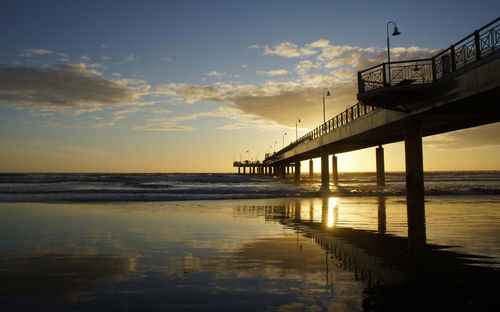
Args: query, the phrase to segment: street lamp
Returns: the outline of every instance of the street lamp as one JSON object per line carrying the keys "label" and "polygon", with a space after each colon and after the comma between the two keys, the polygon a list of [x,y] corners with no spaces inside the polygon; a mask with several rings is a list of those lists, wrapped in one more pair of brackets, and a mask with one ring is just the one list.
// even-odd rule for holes
{"label": "street lamp", "polygon": [[300,117],[296,117],[296,142],[298,139],[298,123],[299,123],[301,122]]}
{"label": "street lamp", "polygon": [[284,138],[287,134],[285,131],[283,137],[282,135],[283,145],[283,149],[284,147]]}
{"label": "street lamp", "polygon": [[325,104],[325,90],[326,92],[326,96],[330,96],[330,92],[328,88],[323,88],[323,114],[324,124],[326,121]]}
{"label": "street lamp", "polygon": [[386,26],[387,30],[386,35],[387,33],[387,46],[388,64],[388,72],[389,84],[391,83],[391,79],[390,60],[390,53],[389,34],[389,24],[393,24],[394,28],[392,35],[392,36],[396,36],[401,34],[398,30],[397,26],[396,26],[395,22],[391,21],[389,21]]}

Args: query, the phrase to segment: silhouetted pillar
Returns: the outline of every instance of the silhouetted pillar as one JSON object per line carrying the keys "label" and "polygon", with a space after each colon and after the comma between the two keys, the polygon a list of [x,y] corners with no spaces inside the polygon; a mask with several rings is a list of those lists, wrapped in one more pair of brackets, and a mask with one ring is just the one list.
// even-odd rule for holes
{"label": "silhouetted pillar", "polygon": [[381,234],[385,234],[386,232],[386,199],[384,196],[380,196],[379,198],[378,196],[378,233]]}
{"label": "silhouetted pillar", "polygon": [[376,150],[376,162],[377,182],[377,186],[385,186],[385,175],[384,154],[384,150],[383,148],[380,144],[379,146]]}
{"label": "silhouetted pillar", "polygon": [[281,166],[281,177],[282,179],[286,179],[286,166],[287,166],[284,162]]}
{"label": "silhouetted pillar", "polygon": [[238,166],[238,174],[241,174],[240,170],[240,166]]}
{"label": "silhouetted pillar", "polygon": [[423,164],[422,141],[422,132],[420,122],[413,121],[405,127],[404,138],[405,136],[405,154],[406,176],[406,192],[408,227],[409,255],[420,257],[424,256],[426,240],[425,221],[424,186]]}
{"label": "silhouetted pillar", "polygon": [[301,165],[300,161],[296,161],[295,164],[295,170],[294,174],[295,182],[298,183],[300,182],[300,177],[301,171],[300,169]]}
{"label": "silhouetted pillar", "polygon": [[312,180],[313,178],[313,161],[311,158],[309,161],[309,179]]}
{"label": "silhouetted pillar", "polygon": [[290,173],[290,168],[288,164],[286,167],[286,174],[289,175]]}
{"label": "silhouetted pillar", "polygon": [[338,183],[338,167],[337,156],[333,155],[332,156],[332,180],[335,185],[339,184]]}
{"label": "silhouetted pillar", "polygon": [[246,168],[247,167],[243,166],[243,174],[246,174]]}
{"label": "silhouetted pillar", "polygon": [[329,170],[328,153],[326,149],[322,149],[321,152],[321,191],[329,191]]}

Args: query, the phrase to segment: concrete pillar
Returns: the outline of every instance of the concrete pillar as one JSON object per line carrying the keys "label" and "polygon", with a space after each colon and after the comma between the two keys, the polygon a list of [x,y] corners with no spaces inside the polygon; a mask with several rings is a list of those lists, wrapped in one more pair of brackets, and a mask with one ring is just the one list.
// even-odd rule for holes
{"label": "concrete pillar", "polygon": [[309,179],[312,180],[313,178],[313,161],[311,158],[309,161]]}
{"label": "concrete pillar", "polygon": [[383,148],[380,144],[379,146],[376,150],[376,162],[377,182],[377,186],[385,186],[385,175],[384,154],[384,150]]}
{"label": "concrete pillar", "polygon": [[280,168],[281,172],[281,178],[285,180],[286,178],[286,169],[287,165],[284,163],[283,164],[282,163]]}
{"label": "concrete pillar", "polygon": [[405,136],[405,154],[406,176],[406,192],[407,209],[408,231],[409,253],[411,256],[419,258],[423,257],[425,253],[426,240],[425,219],[424,188],[423,162],[422,143],[422,132],[420,122],[413,121],[405,127],[404,138]]}
{"label": "concrete pillar", "polygon": [[322,149],[321,152],[321,191],[329,191],[329,168],[328,153],[326,149]]}
{"label": "concrete pillar", "polygon": [[298,183],[300,182],[300,175],[301,171],[300,169],[301,165],[300,161],[296,161],[295,164],[295,170],[294,174],[295,182]]}
{"label": "concrete pillar", "polygon": [[241,174],[240,170],[240,166],[238,166],[238,174]]}
{"label": "concrete pillar", "polygon": [[243,174],[246,174],[246,168],[247,167],[243,166]]}
{"label": "concrete pillar", "polygon": [[332,156],[332,180],[335,185],[339,184],[338,183],[338,169],[337,156],[333,155]]}
{"label": "concrete pillar", "polygon": [[290,173],[290,167],[287,163],[286,168],[286,172],[288,176]]}

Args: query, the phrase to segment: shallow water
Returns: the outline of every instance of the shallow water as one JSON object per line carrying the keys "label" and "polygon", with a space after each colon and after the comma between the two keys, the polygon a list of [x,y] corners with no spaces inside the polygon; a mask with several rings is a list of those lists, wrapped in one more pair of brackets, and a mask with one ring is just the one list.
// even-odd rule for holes
{"label": "shallow water", "polygon": [[[173,202],[65,204],[23,203],[0,203],[0,310],[110,311],[119,310],[276,310],[291,311],[312,310],[355,311],[370,310],[368,303],[380,304],[369,291],[380,285],[405,282],[405,265],[397,263],[405,251],[406,209],[404,197],[346,197],[192,201]],[[463,268],[462,258],[494,277],[500,266],[500,196],[430,196],[426,205],[427,237],[430,244],[444,246],[434,258],[444,262],[441,252],[450,251],[463,254],[445,253],[446,261]]]}

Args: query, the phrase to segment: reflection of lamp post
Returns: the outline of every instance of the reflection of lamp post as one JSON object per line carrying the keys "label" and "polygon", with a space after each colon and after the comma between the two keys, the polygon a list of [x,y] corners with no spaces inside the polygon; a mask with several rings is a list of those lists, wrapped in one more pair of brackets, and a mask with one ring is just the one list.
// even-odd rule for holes
{"label": "reflection of lamp post", "polygon": [[296,142],[298,139],[298,123],[299,123],[301,122],[300,117],[296,117]]}
{"label": "reflection of lamp post", "polygon": [[389,24],[393,24],[394,25],[394,29],[392,35],[392,36],[396,36],[401,34],[398,30],[397,26],[396,26],[395,22],[391,21],[389,21],[386,26],[387,26],[387,46],[388,64],[388,76],[389,84],[391,83],[391,79],[390,60],[390,52],[389,37],[389,33],[388,28],[389,30]]}
{"label": "reflection of lamp post", "polygon": [[330,96],[330,90],[329,92],[328,88],[323,88],[323,114],[324,124],[326,121],[325,104],[325,90],[326,92],[326,96]]}

